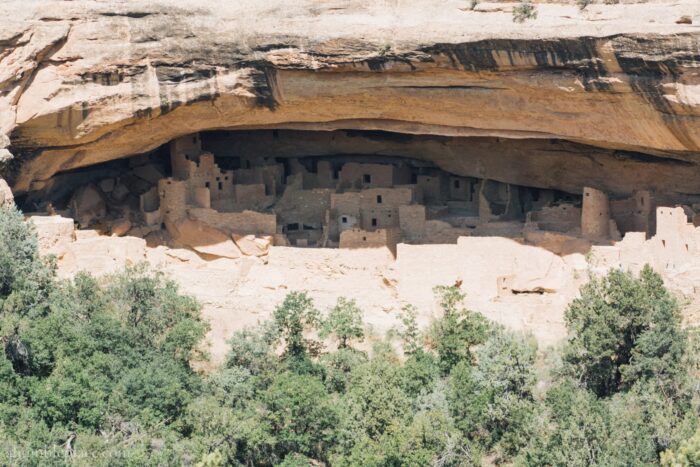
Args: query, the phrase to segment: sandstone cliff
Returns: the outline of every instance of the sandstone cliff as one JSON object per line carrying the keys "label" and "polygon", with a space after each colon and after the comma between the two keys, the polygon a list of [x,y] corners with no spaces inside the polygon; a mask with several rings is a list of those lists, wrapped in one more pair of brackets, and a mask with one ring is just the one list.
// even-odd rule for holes
{"label": "sandstone cliff", "polygon": [[[148,151],[180,135],[207,129],[275,128],[305,130],[360,129],[449,137],[491,137],[531,140],[522,146],[489,149],[478,145],[434,142],[424,145],[424,155],[458,173],[542,187],[579,191],[585,182],[609,191],[628,192],[637,187],[700,194],[700,78],[697,73],[700,56],[700,5],[696,0],[591,6],[582,13],[573,5],[540,4],[538,19],[524,24],[513,23],[509,4],[481,4],[477,11],[467,11],[467,2],[448,0],[365,2],[354,0],[187,1],[100,1],[94,0],[31,2],[10,0],[0,4],[0,163],[18,193],[36,189],[55,173]],[[695,24],[676,24],[685,15],[695,19]],[[565,140],[552,147],[549,140]]]}

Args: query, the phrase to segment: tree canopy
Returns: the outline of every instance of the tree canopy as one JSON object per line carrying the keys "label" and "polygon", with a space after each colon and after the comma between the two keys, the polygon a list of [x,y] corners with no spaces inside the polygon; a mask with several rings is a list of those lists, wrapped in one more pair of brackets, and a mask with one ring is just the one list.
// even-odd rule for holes
{"label": "tree canopy", "polygon": [[425,332],[417,325],[418,309],[408,305],[398,317],[398,338],[373,336],[366,331],[361,307],[351,298],[340,298],[324,315],[304,291],[293,291],[277,306],[270,320],[234,333],[225,363],[208,375],[193,371],[193,364],[204,357],[198,349],[207,329],[195,300],[179,293],[175,283],[143,266],[99,278],[80,273],[71,280],[58,280],[51,260],[38,256],[35,235],[18,211],[0,208],[0,337],[4,351],[0,356],[0,462],[4,465],[112,465],[281,466],[455,466],[493,464],[572,466],[649,465],[698,466],[700,415],[700,348],[696,330],[682,328],[679,306],[656,273],[645,267],[638,277],[618,270],[591,280],[565,312],[569,336],[561,351],[538,349],[533,337],[507,330],[464,306],[464,294],[455,286],[435,289],[442,313]]}

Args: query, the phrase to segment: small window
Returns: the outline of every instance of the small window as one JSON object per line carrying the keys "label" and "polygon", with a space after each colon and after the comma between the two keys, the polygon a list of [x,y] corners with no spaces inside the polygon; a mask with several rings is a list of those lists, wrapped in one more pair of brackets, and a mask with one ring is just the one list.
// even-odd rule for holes
{"label": "small window", "polygon": [[337,169],[336,168],[333,172],[333,179],[337,180],[339,177],[339,170]]}
{"label": "small window", "polygon": [[662,240],[662,245],[665,249],[666,244],[665,240]]}
{"label": "small window", "polygon": [[376,218],[372,218],[371,223],[371,225],[376,227],[377,225],[377,220]]}
{"label": "small window", "polygon": [[377,194],[376,199],[377,204],[381,204],[383,200],[382,197],[382,195],[378,195]]}
{"label": "small window", "polygon": [[229,177],[227,176],[226,175],[225,180],[229,180]]}
{"label": "small window", "polygon": [[223,183],[221,182],[218,183],[218,188],[219,190],[223,190]]}
{"label": "small window", "polygon": [[367,239],[367,237],[363,237],[363,241],[366,241]]}
{"label": "small window", "polygon": [[348,222],[348,218],[344,216],[343,216],[341,220],[343,224],[347,224]]}
{"label": "small window", "polygon": [[454,187],[455,189],[459,189],[460,187],[460,180],[456,179],[454,181]]}
{"label": "small window", "polygon": [[210,182],[205,182],[205,188],[210,188]]}
{"label": "small window", "polygon": [[363,177],[363,183],[369,184],[370,183],[372,178],[370,174],[364,174]]}

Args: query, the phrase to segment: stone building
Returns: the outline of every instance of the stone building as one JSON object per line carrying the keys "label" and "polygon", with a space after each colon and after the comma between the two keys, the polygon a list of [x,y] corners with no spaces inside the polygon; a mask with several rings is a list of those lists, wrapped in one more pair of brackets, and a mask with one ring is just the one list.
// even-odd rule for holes
{"label": "stone building", "polygon": [[339,247],[342,248],[370,248],[387,247],[396,257],[397,245],[401,239],[401,234],[399,228],[387,228],[368,231],[370,230],[358,229],[352,229],[346,230],[341,233]]}
{"label": "stone building", "polygon": [[610,205],[608,197],[604,192],[589,187],[585,187],[583,193],[581,220],[581,233],[584,238],[592,240],[601,240],[610,238]]}
{"label": "stone building", "polygon": [[[264,156],[240,158],[241,168],[223,169],[217,164],[214,154],[202,150],[200,136],[194,135],[179,138],[170,144],[172,177],[159,179],[157,186],[140,194],[139,207],[145,224],[152,227],[174,225],[182,219],[190,219],[241,239],[245,236],[263,236],[285,246],[354,248],[385,246],[395,252],[397,243],[454,243],[461,237],[497,236],[515,238],[532,245],[540,245],[558,254],[583,250],[593,242],[602,245],[618,238],[618,224],[622,233],[639,232],[652,237],[657,216],[663,227],[656,233],[661,245],[668,244],[666,255],[672,264],[682,252],[680,236],[670,232],[683,231],[683,239],[691,235],[685,222],[669,230],[671,211],[661,210],[654,212],[655,201],[651,193],[641,191],[628,198],[610,200],[607,193],[586,187],[582,196],[556,194],[553,190],[520,187],[492,180],[483,180],[450,174],[435,168],[409,164],[405,161],[373,163],[349,161],[345,158],[293,158],[279,161]],[[689,240],[688,248],[695,244]]]}

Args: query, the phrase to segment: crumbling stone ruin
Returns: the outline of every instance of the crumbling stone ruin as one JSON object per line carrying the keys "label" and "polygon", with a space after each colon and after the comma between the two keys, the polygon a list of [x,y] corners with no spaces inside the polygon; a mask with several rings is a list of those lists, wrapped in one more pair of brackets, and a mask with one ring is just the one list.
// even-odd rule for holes
{"label": "crumbling stone ruin", "polygon": [[[131,158],[119,167],[91,170],[92,182],[81,186],[70,174],[64,175],[67,187],[54,189],[56,203],[47,206],[54,211],[64,198],[65,216],[74,218],[79,227],[94,227],[110,235],[143,237],[149,244],[190,248],[205,258],[239,258],[245,256],[266,256],[271,246],[354,249],[361,248],[386,248],[396,257],[399,244],[456,244],[460,237],[507,237],[524,244],[544,247],[556,254],[587,253],[593,245],[611,246],[620,239],[640,235],[643,242],[652,237],[661,239],[661,248],[668,244],[660,263],[674,264],[695,245],[693,221],[696,217],[691,199],[675,199],[676,204],[687,202],[679,212],[668,199],[644,190],[627,197],[613,196],[592,187],[584,187],[581,195],[452,174],[428,162],[406,157],[366,157],[334,154],[309,156],[275,157],[259,146],[256,151],[232,149],[220,135],[204,133],[182,136],[150,154]],[[498,287],[507,288],[507,279]]]}

